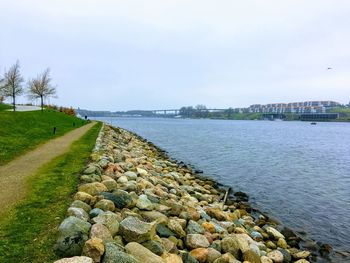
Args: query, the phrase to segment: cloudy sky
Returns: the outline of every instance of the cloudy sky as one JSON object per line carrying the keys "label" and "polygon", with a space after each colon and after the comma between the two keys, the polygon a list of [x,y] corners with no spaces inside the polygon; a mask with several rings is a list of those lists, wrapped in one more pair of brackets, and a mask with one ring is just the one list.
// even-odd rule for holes
{"label": "cloudy sky", "polygon": [[346,0],[216,0],[147,0],[142,1],[130,0],[56,0],[16,0],[10,1],[0,0],[0,69],[1,73],[19,58],[23,75],[27,80],[50,66],[54,82],[58,87],[58,98],[50,101],[56,104],[98,110],[154,109],[177,108],[187,105],[205,104],[209,107],[242,107],[257,103],[264,103],[330,99],[345,103],[350,102],[350,1]]}

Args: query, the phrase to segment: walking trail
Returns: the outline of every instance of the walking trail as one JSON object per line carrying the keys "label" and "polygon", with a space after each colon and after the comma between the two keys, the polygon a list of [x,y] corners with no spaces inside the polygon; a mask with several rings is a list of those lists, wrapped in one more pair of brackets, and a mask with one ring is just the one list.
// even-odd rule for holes
{"label": "walking trail", "polygon": [[9,163],[3,166],[0,166],[0,215],[4,214],[8,208],[17,202],[25,196],[27,190],[26,187],[26,178],[37,173],[40,167],[46,164],[56,157],[60,156],[68,151],[72,143],[82,137],[90,128],[97,123],[93,122],[83,126],[67,133],[60,137],[53,139],[31,151],[15,159]]}

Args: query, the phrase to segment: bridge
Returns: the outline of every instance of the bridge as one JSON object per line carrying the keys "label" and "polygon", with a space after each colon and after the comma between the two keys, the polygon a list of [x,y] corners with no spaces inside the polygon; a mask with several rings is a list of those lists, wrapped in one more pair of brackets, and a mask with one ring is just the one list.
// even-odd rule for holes
{"label": "bridge", "polygon": [[[163,110],[152,110],[151,112],[156,115],[179,115],[180,111],[180,109],[165,109]],[[194,111],[201,112],[223,112],[227,110],[228,109],[218,109],[215,108],[211,109],[194,109]]]}

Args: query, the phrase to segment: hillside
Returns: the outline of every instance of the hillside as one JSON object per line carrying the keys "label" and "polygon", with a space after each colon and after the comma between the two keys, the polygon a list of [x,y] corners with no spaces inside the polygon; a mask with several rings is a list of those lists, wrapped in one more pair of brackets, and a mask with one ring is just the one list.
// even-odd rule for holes
{"label": "hillside", "polygon": [[[75,128],[82,126],[86,122],[76,117],[70,116],[60,112],[52,111],[46,111],[14,112],[0,111],[0,165],[4,164],[27,151],[48,140],[55,137],[60,136],[69,131]],[[53,134],[53,127],[56,127],[56,135]]]}

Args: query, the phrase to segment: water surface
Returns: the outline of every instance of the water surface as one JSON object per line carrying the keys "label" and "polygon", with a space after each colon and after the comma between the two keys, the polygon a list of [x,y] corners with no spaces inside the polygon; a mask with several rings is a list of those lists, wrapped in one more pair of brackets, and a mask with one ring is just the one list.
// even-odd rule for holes
{"label": "water surface", "polygon": [[305,231],[315,240],[330,244],[335,248],[341,250],[350,250],[350,123],[319,123],[315,125],[305,122],[238,121],[148,118],[99,118],[105,121],[137,133],[168,152],[170,156],[193,165],[221,183],[232,186],[235,191],[243,191],[249,194],[251,203],[262,211],[269,213],[297,231]]}

